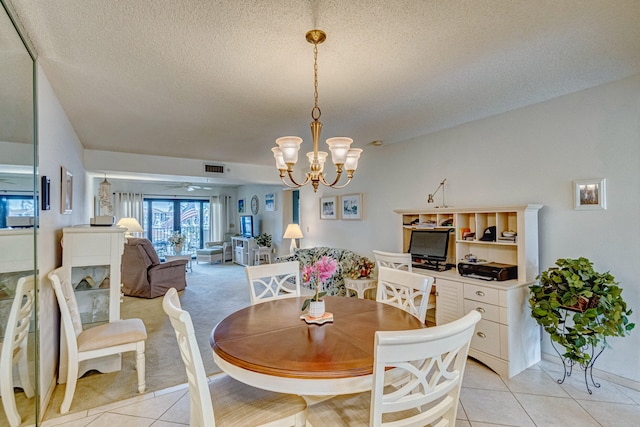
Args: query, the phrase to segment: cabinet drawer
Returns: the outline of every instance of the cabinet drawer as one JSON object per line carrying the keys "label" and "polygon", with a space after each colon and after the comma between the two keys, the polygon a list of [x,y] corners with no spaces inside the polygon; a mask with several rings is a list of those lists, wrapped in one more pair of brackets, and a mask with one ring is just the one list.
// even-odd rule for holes
{"label": "cabinet drawer", "polygon": [[497,323],[482,319],[481,319],[476,326],[474,334],[471,343],[471,347],[477,350],[499,357],[501,356],[500,333],[500,325]]}
{"label": "cabinet drawer", "polygon": [[480,301],[476,301],[465,299],[464,302],[464,310],[465,314],[473,310],[477,311],[482,315],[482,319],[488,320],[496,322],[500,322],[500,307]]}
{"label": "cabinet drawer", "polygon": [[470,299],[476,301],[482,301],[490,304],[499,305],[499,291],[496,289],[487,288],[480,286],[467,283],[464,283],[464,299]]}

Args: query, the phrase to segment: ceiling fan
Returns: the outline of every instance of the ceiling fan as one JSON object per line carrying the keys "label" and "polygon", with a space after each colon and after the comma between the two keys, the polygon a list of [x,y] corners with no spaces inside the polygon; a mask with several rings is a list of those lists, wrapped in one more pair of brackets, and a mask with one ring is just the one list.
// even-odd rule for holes
{"label": "ceiling fan", "polygon": [[205,187],[197,185],[195,185],[189,182],[184,182],[178,184],[165,186],[167,187],[165,188],[177,188],[184,189],[189,192],[190,192],[201,189],[206,190],[212,190],[212,187]]}

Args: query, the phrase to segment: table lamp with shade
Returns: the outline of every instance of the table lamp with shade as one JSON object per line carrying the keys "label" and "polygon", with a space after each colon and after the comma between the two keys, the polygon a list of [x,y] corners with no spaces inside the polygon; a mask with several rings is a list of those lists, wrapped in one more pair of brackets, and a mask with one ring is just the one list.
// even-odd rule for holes
{"label": "table lamp with shade", "polygon": [[127,232],[125,234],[125,238],[129,238],[134,237],[131,233],[139,233],[143,232],[143,229],[139,223],[135,218],[121,218],[117,223],[117,225],[126,228]]}
{"label": "table lamp with shade", "polygon": [[297,248],[295,239],[303,238],[303,235],[299,225],[294,223],[288,225],[282,238],[291,238],[290,253],[292,254],[294,253],[296,248]]}

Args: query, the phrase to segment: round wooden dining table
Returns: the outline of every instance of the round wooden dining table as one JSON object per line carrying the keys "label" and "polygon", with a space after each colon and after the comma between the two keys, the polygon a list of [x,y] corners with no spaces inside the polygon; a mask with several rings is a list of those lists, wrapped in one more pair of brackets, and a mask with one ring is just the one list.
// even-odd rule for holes
{"label": "round wooden dining table", "polygon": [[386,331],[416,329],[425,327],[418,319],[403,310],[386,304],[364,299],[340,297],[325,297],[326,311],[333,314],[334,321],[322,324],[309,324],[300,318],[302,305],[305,298],[286,298],[258,304],[240,310],[223,319],[211,332],[210,342],[215,363],[229,375],[242,382],[259,388],[284,393],[322,396],[362,392],[371,389],[374,357],[374,339],[376,331]]}

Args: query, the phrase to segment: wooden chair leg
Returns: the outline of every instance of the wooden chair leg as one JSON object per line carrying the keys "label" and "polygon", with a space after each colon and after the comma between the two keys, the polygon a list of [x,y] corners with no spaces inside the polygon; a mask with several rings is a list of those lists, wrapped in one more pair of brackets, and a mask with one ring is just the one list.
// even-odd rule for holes
{"label": "wooden chair leg", "polygon": [[[21,423],[21,418],[16,405],[13,384],[13,375],[11,369],[6,377],[7,378],[0,378],[0,394],[5,413],[11,427],[16,427]],[[11,361],[9,361],[10,366]]]}
{"label": "wooden chair leg", "polygon": [[138,376],[138,389],[139,393],[143,393],[146,389],[145,368],[145,342],[144,341],[137,343],[136,350],[136,368]]}

